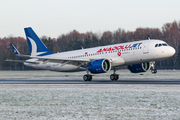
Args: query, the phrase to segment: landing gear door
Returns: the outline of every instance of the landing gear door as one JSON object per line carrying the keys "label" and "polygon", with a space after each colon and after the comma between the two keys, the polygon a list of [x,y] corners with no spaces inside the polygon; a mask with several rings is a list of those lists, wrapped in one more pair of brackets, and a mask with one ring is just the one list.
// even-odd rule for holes
{"label": "landing gear door", "polygon": [[149,45],[149,41],[147,41],[143,43],[143,54],[148,54],[149,52],[149,48],[148,50]]}

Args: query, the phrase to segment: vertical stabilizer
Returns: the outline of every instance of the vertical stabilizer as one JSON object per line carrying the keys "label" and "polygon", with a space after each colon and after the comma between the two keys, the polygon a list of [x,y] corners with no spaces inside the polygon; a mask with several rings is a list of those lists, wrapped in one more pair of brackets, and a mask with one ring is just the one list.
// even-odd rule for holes
{"label": "vertical stabilizer", "polygon": [[31,27],[27,27],[29,28],[24,28],[26,36],[26,37],[29,47],[32,58],[34,56],[42,56],[52,54],[44,44],[39,38],[36,34]]}

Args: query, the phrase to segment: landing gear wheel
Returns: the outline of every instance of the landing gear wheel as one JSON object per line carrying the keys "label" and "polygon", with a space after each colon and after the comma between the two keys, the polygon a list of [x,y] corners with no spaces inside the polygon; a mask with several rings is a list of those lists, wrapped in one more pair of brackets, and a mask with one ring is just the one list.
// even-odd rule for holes
{"label": "landing gear wheel", "polygon": [[152,69],[151,71],[154,75],[155,73],[156,75],[157,71],[156,69]]}
{"label": "landing gear wheel", "polygon": [[89,74],[83,76],[84,81],[91,81],[92,79],[92,75],[87,75]]}
{"label": "landing gear wheel", "polygon": [[113,82],[115,79],[115,78],[114,74],[112,74],[111,73],[110,78]]}
{"label": "landing gear wheel", "polygon": [[115,75],[115,81],[117,81],[119,79],[119,75],[115,74],[114,77]]}
{"label": "landing gear wheel", "polygon": [[117,81],[119,79],[119,75],[115,74],[111,74],[110,77],[111,80],[113,81]]}

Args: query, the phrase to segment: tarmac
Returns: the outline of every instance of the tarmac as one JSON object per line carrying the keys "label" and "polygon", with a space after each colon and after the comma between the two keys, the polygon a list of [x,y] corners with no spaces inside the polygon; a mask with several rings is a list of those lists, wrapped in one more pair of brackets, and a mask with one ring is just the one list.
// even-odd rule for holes
{"label": "tarmac", "polygon": [[170,80],[166,79],[167,80],[160,79],[146,80],[132,79],[134,80],[127,79],[129,80],[120,80],[116,81],[106,80],[95,80],[89,81],[77,80],[79,79],[75,80],[42,80],[44,79],[40,80],[30,80],[16,79],[10,80],[12,79],[1,79],[0,82],[0,84],[171,84],[175,85],[175,84],[179,85],[180,83],[180,79],[178,80],[174,80],[168,79]]}

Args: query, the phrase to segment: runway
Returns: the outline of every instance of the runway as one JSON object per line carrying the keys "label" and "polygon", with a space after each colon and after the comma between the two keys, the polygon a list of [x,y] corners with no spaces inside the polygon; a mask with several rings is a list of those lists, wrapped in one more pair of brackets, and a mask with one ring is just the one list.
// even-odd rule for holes
{"label": "runway", "polygon": [[76,80],[17,80],[19,79],[15,80],[10,80],[11,79],[7,80],[0,80],[0,83],[3,84],[178,84],[178,85],[180,84],[180,80],[162,80],[164,79],[160,80],[160,79],[156,80],[152,79],[154,80],[137,80],[139,79],[133,80],[120,80],[116,81],[106,80],[94,80],[90,81]]}

